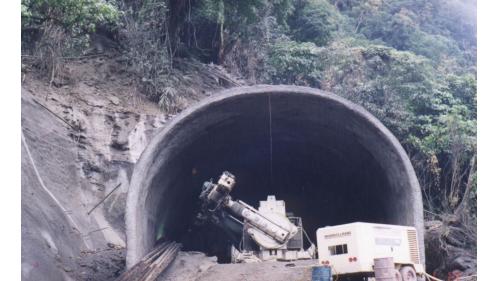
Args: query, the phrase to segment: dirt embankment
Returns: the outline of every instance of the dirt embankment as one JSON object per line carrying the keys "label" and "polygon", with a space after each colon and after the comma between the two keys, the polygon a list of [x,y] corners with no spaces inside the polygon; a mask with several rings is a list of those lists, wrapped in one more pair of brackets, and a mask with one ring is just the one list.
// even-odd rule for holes
{"label": "dirt embankment", "polygon": [[[127,66],[118,58],[103,56],[67,62],[61,67],[52,84],[40,73],[27,67],[23,67],[22,96],[22,133],[23,137],[22,156],[22,262],[23,280],[41,280],[39,276],[44,276],[44,280],[111,280],[120,274],[124,267],[125,230],[124,215],[126,198],[131,172],[142,151],[158,128],[162,127],[175,112],[168,113],[142,95],[139,77],[127,71]],[[212,92],[225,87],[225,80],[211,74],[210,69],[216,67],[186,62],[184,67],[177,70],[172,77],[185,93],[180,109]],[[111,195],[102,203],[98,203],[112,191]]]}

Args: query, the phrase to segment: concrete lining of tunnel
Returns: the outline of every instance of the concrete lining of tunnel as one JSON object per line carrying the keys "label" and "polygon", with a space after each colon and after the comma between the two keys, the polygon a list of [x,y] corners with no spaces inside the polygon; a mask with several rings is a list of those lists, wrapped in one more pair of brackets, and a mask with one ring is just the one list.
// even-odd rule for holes
{"label": "concrete lining of tunnel", "polygon": [[[273,135],[276,142],[291,143],[290,148],[298,149],[295,156],[300,160],[307,160],[308,151],[304,144],[311,146],[311,139],[317,156],[328,153],[325,158],[343,159],[344,162],[323,162],[341,169],[351,160],[359,167],[366,162],[365,177],[372,175],[375,186],[386,189],[382,191],[363,189],[371,196],[380,196],[379,205],[364,205],[369,210],[362,210],[360,214],[368,212],[384,214],[379,216],[380,222],[415,226],[418,232],[422,261],[424,257],[423,240],[423,208],[419,184],[409,158],[397,139],[380,121],[360,106],[333,94],[307,87],[258,85],[228,89],[203,100],[179,114],[156,135],[142,154],[134,169],[128,194],[126,211],[127,267],[131,267],[154,246],[158,226],[166,221],[164,228],[171,229],[188,217],[183,211],[196,204],[190,199],[188,192],[195,194],[204,179],[198,179],[188,184],[184,181],[191,162],[202,161],[194,157],[209,155],[212,147],[214,152],[223,150],[225,145],[235,148],[230,152],[243,153],[242,149],[268,132],[264,124],[267,111],[266,104],[270,100],[276,122]],[[263,128],[248,132],[249,141],[239,140],[238,135],[247,134],[245,128],[231,128],[232,122],[237,125],[257,125]],[[219,130],[235,129],[233,136],[228,137],[228,144],[224,144],[221,135],[231,133]],[[337,194],[355,196],[358,190],[346,191],[340,186]],[[352,151],[343,151],[335,147],[338,143],[342,147],[353,147]],[[300,123],[296,130],[280,131],[280,121],[283,129],[288,129]],[[308,232],[314,237],[315,228]],[[367,185],[370,178],[360,182]],[[330,144],[329,139],[340,139]],[[363,220],[361,215],[352,220]],[[246,202],[246,197],[236,197]],[[285,159],[283,165],[291,164]],[[234,164],[235,159],[226,161]],[[356,170],[354,176],[362,173]],[[238,143],[231,146],[235,139]],[[214,178],[219,175],[211,173]],[[240,194],[246,195],[243,189]],[[256,161],[254,167],[260,164]]]}

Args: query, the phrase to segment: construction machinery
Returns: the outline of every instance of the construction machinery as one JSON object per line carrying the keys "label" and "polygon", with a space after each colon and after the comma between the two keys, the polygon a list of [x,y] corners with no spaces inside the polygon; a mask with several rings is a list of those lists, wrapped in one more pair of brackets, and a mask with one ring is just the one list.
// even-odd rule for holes
{"label": "construction machinery", "polygon": [[425,273],[424,268],[420,260],[417,232],[414,227],[371,223],[356,222],[342,225],[322,227],[317,230],[318,257],[320,264],[331,266],[333,274],[341,276],[356,275],[373,276],[377,268],[374,265],[374,260],[384,258],[392,258],[395,269],[394,280],[411,281],[415,281]]}
{"label": "construction machinery", "polygon": [[202,203],[201,211],[198,217],[211,222],[222,228],[235,241],[240,241],[232,245],[232,261],[237,262],[276,260],[283,260],[312,259],[315,254],[315,245],[311,244],[306,252],[303,248],[303,232],[301,218],[287,215],[284,201],[276,200],[275,196],[268,196],[267,201],[261,201],[258,210],[240,200],[233,200],[229,194],[233,189],[236,183],[236,177],[225,170],[216,183],[208,181],[203,184],[202,191],[199,197]]}

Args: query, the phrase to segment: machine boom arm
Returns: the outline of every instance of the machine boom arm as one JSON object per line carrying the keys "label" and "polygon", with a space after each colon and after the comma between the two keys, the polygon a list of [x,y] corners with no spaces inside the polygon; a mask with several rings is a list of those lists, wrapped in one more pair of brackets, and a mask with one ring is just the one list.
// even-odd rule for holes
{"label": "machine boom arm", "polygon": [[213,214],[228,213],[237,218],[243,219],[250,225],[246,230],[257,244],[264,248],[268,248],[272,249],[280,247],[286,243],[298,232],[298,228],[285,217],[287,216],[267,215],[262,213],[242,201],[234,201],[229,194],[235,184],[235,177],[228,172],[224,172],[217,183],[205,182],[200,198],[207,210]]}
{"label": "machine boom arm", "polygon": [[243,218],[247,221],[254,227],[272,238],[281,244],[286,243],[289,239],[291,237],[297,233],[297,227],[287,220],[277,221],[263,215],[257,210],[241,201],[236,202],[232,200],[228,200],[226,206],[230,209],[233,214]]}

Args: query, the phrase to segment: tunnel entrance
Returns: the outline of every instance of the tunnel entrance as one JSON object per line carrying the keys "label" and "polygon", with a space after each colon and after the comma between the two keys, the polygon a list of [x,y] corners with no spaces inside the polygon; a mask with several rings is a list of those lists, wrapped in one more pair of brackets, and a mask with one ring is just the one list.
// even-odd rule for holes
{"label": "tunnel entrance", "polygon": [[416,226],[423,242],[422,204],[419,186],[407,155],[392,134],[377,120],[362,108],[332,94],[309,88],[290,86],[257,86],[236,88],[224,91],[202,102],[178,116],[155,137],[143,154],[134,171],[127,200],[127,265],[131,266],[146,253],[160,236],[182,242],[185,250],[196,250],[218,256],[221,262],[229,260],[229,240],[215,226],[195,224],[199,208],[198,196],[203,182],[211,178],[216,180],[225,169],[237,176],[237,184],[231,195],[255,207],[270,194],[286,202],[287,210],[302,218],[304,228],[314,240],[316,228],[358,221]]}

